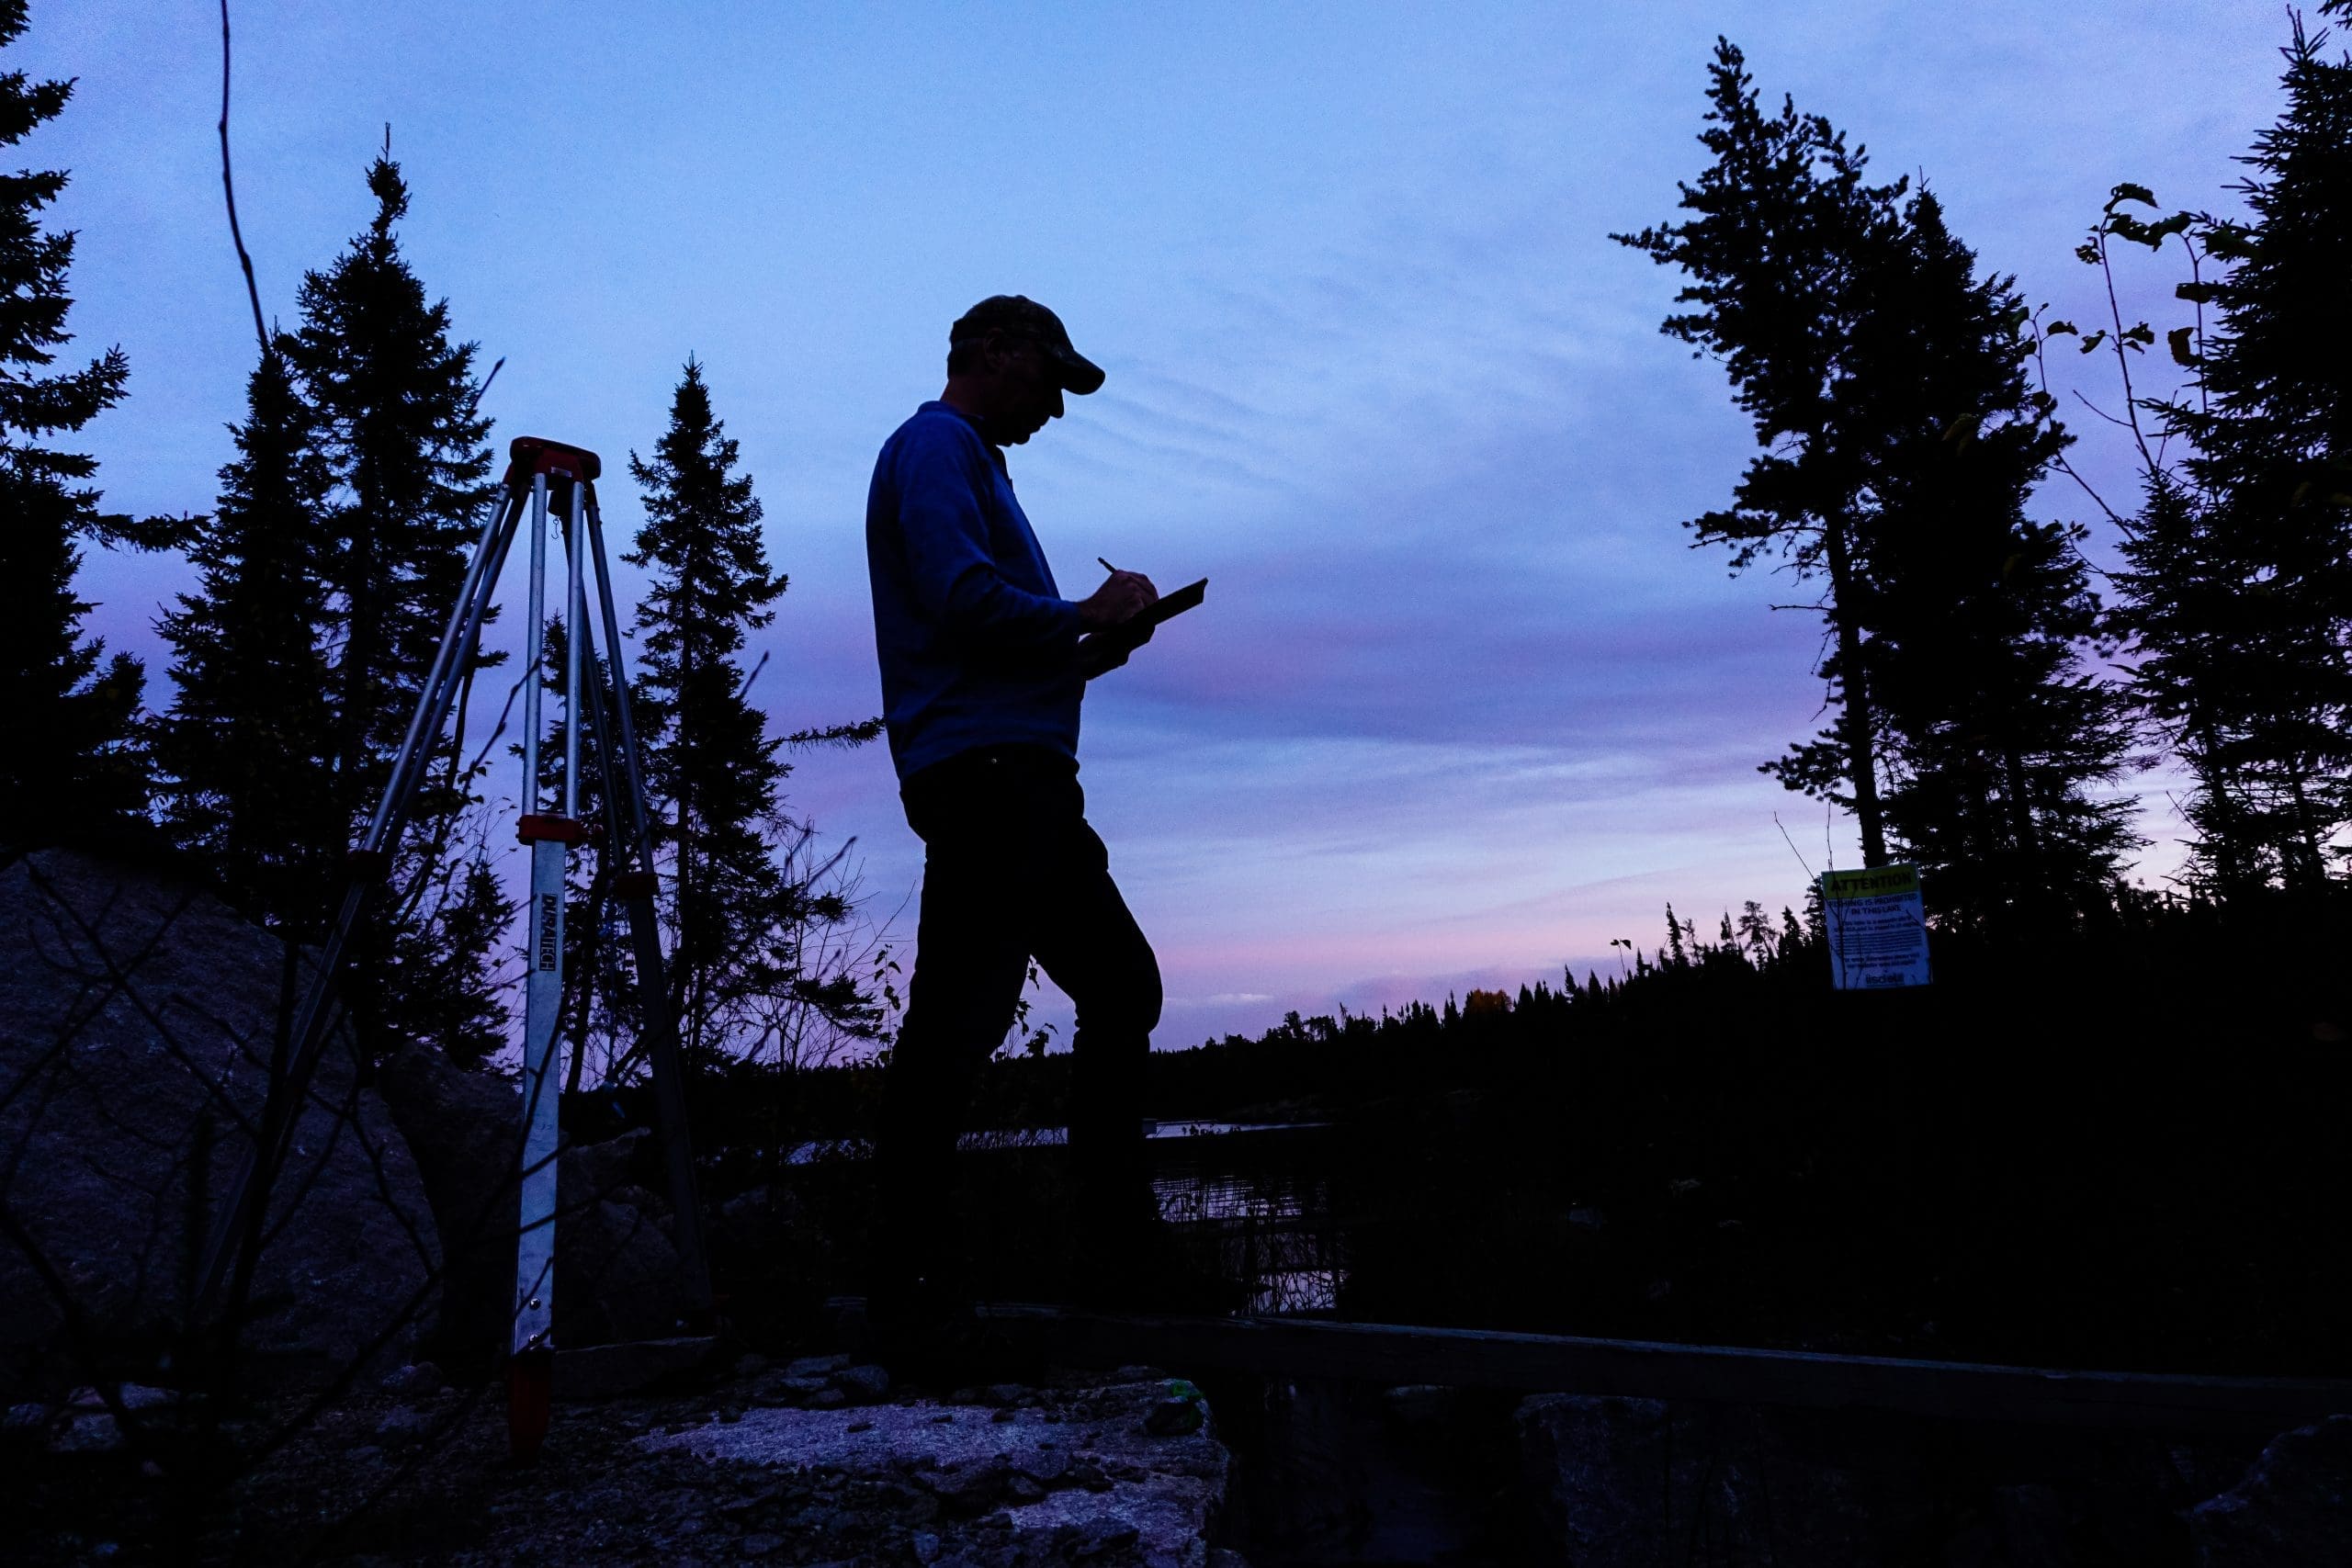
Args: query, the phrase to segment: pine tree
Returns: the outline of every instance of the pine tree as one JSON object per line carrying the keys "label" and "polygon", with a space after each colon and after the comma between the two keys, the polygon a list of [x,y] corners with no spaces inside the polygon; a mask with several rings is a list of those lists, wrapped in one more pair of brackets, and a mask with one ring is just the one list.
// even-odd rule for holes
{"label": "pine tree", "polygon": [[[2139,644],[2138,687],[2151,712],[2173,735],[2197,782],[2188,807],[2202,878],[2216,891],[2234,895],[2274,880],[2304,893],[2328,886],[2333,840],[2352,818],[2352,54],[2325,58],[2326,32],[2309,34],[2298,17],[2286,55],[2285,109],[2245,159],[2251,224],[2199,223],[2208,254],[2233,264],[2221,280],[2184,286],[2182,295],[2216,308],[2219,327],[2182,355],[2195,369],[2191,393],[2156,405],[2167,427],[2192,446],[2180,476],[2151,471],[2137,529],[2126,544],[2126,625]],[[2352,6],[2331,0],[2326,13],[2352,17]]]}
{"label": "pine tree", "polygon": [[[76,237],[41,230],[40,215],[66,186],[66,172],[21,171],[0,175],[0,708],[11,728],[7,745],[0,748],[0,837],[18,848],[129,820],[143,807],[148,778],[136,728],[145,674],[139,661],[79,635],[80,619],[91,607],[74,590],[84,541],[152,547],[174,542],[165,525],[100,513],[94,458],[40,445],[53,434],[75,432],[123,397],[130,369],[119,349],[110,349],[76,370],[45,373],[72,335],[63,324],[74,302],[66,288]],[[0,74],[0,145],[14,146],[62,110],[73,92],[72,81],[31,81],[22,71]],[[0,0],[0,48],[14,42],[28,27],[25,0]]]}
{"label": "pine tree", "polygon": [[1895,243],[1894,204],[1905,184],[1866,185],[1867,156],[1818,115],[1800,115],[1788,99],[1776,116],[1764,115],[1739,49],[1719,38],[1710,73],[1708,125],[1701,139],[1715,161],[1679,193],[1686,221],[1611,237],[1690,275],[1676,303],[1696,308],[1667,318],[1660,330],[1722,358],[1761,448],[1736,486],[1732,507],[1688,523],[1700,542],[1731,546],[1735,573],[1770,552],[1783,557],[1798,578],[1826,577],[1828,590],[1820,605],[1835,644],[1820,668],[1839,714],[1832,728],[1766,769],[1794,787],[1850,806],[1861,833],[1866,865],[1885,863],[1888,851],[1878,793],[1879,723],[1871,693],[1868,587],[1856,535],[1864,479],[1860,454],[1871,438],[1870,392],[1845,372],[1850,342],[1865,321],[1869,303],[1853,285],[1856,266],[1871,251]]}
{"label": "pine tree", "polygon": [[648,463],[631,453],[630,472],[645,491],[646,523],[627,559],[654,574],[634,623],[645,651],[642,675],[650,788],[664,807],[658,828],[669,858],[673,943],[670,976],[681,1044],[691,1055],[717,1051],[741,1021],[735,1002],[771,981],[767,940],[789,897],[768,841],[787,766],[747,695],[736,660],[749,632],[770,625],[786,582],[768,567],[751,476],[734,473],[739,447],[715,418],[698,362],[690,357],[673,396],[670,423]]}
{"label": "pine tree", "polygon": [[[320,422],[322,446],[333,486],[322,565],[334,657],[329,696],[334,729],[333,809],[347,833],[356,831],[377,801],[458,592],[483,508],[492,496],[487,421],[475,413],[474,344],[451,343],[447,302],[431,302],[402,254],[394,228],[408,209],[409,193],[396,164],[380,156],[367,173],[377,215],[327,271],[306,274],[300,294],[301,321],[287,352]],[[454,736],[438,737],[381,919],[354,952],[357,979],[345,989],[368,1024],[454,1043],[496,1013],[495,952],[458,947],[454,927],[486,922],[485,887],[458,840],[477,782]]]}
{"label": "pine tree", "polygon": [[2283,688],[2274,678],[2279,668],[2306,669],[2311,652],[2308,618],[2293,625],[2273,615],[2275,594],[2256,591],[2265,573],[2243,557],[2224,514],[2181,476],[2154,468],[2143,476],[2142,506],[2120,548],[2126,566],[2116,577],[2124,599],[2115,621],[2135,644],[2132,694],[2167,738],[2192,779],[2181,806],[2191,832],[2187,876],[2194,888],[2226,900],[2243,898],[2278,879],[2282,870],[2272,806],[2257,788],[2280,716],[2309,718],[2312,706],[2306,693]]}
{"label": "pine tree", "polygon": [[334,544],[325,564],[339,642],[334,685],[338,804],[349,819],[361,820],[377,795],[458,592],[481,509],[491,498],[488,421],[474,413],[473,344],[450,344],[447,303],[431,303],[402,254],[394,229],[410,199],[397,164],[379,157],[367,176],[379,208],[373,220],[327,272],[306,274],[300,291],[301,324],[288,350],[320,418],[336,495],[329,518]]}
{"label": "pine tree", "polygon": [[[812,830],[786,815],[780,792],[790,767],[779,754],[786,738],[769,736],[737,660],[749,633],[770,625],[787,580],[769,568],[751,476],[735,473],[739,447],[715,417],[699,363],[689,358],[674,393],[670,423],[648,461],[630,455],[630,471],[644,491],[647,520],[628,559],[653,576],[634,624],[644,649],[638,710],[648,750],[649,789],[657,805],[657,855],[666,861],[671,986],[681,1043],[690,1056],[775,1048],[815,1014],[846,1032],[858,1032],[871,1010],[861,988],[840,971],[825,937],[853,918],[845,894],[819,886],[828,870],[805,863]],[[865,727],[808,736],[808,739],[856,739]]]}
{"label": "pine tree", "polygon": [[173,711],[155,727],[162,815],[175,841],[209,863],[232,902],[264,923],[310,937],[326,914],[334,854],[344,847],[345,826],[334,810],[334,742],[324,634],[327,614],[320,556],[329,481],[314,413],[294,380],[281,344],[273,345],[249,378],[247,419],[232,432],[238,457],[221,469],[219,503],[188,550],[200,582],[158,626],[176,655],[170,671],[178,692]]}
{"label": "pine tree", "polygon": [[1681,193],[1688,221],[1618,239],[1691,275],[1664,331],[1722,355],[1763,448],[1740,479],[1732,508],[1692,523],[1701,541],[1733,545],[1735,571],[1776,549],[1798,576],[1824,575],[1833,649],[1821,666],[1840,712],[1834,727],[1765,768],[1789,786],[1852,806],[1871,865],[1898,848],[1939,873],[1928,884],[1947,917],[2001,919],[2030,904],[2044,922],[2098,899],[2128,838],[2120,807],[2093,797],[2122,767],[2125,740],[2117,698],[2081,668],[2081,651],[2098,617],[2070,530],[2027,521],[2024,500],[2067,438],[2038,402],[2024,371],[2033,343],[2009,278],[1976,276],[1973,254],[1951,233],[1933,194],[1866,183],[1867,155],[1819,116],[1762,113],[1738,50],[1719,39],[1704,141],[1716,162]]}
{"label": "pine tree", "polygon": [[1873,304],[1853,343],[1852,377],[1871,389],[1879,437],[1869,457],[1860,535],[1871,583],[1875,689],[1884,724],[1889,834],[1927,874],[1931,906],[1947,920],[2047,931],[2105,903],[2128,837],[2128,804],[2097,795],[2123,770],[2129,738],[2119,692],[2095,682],[2082,661],[2101,616],[2072,526],[2033,524],[2024,511],[2034,486],[2072,437],[2048,418],[2026,372],[2035,344],[2010,277],[1977,274],[1974,255],[1947,228],[1938,198],[1923,190],[1904,209],[1901,246],[1876,250],[1861,278]]}

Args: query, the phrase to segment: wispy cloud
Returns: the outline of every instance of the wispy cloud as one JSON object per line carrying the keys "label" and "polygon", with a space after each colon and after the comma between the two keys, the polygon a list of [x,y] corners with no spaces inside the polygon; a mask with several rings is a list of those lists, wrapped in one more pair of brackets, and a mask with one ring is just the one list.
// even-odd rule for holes
{"label": "wispy cloud", "polygon": [[[1804,591],[1688,549],[1679,522],[1720,503],[1752,442],[1714,367],[1656,333],[1677,281],[1605,237],[1665,217],[1696,167],[1702,70],[1721,6],[1395,8],[1346,30],[1274,7],[1170,22],[1115,7],[1040,19],[944,16],[914,33],[873,13],[773,9],[691,26],[614,3],[587,12],[608,43],[575,86],[612,113],[491,90],[476,62],[514,57],[528,21],[453,1],[408,7],[395,30],[321,6],[262,11],[249,26],[240,195],[274,309],[366,219],[356,172],[391,118],[417,194],[406,243],[463,333],[510,361],[494,398],[503,437],[527,427],[580,438],[614,458],[607,514],[625,531],[636,504],[616,457],[651,443],[680,360],[697,350],[768,507],[771,550],[794,587],[751,651],[775,656],[758,691],[783,729],[876,710],[861,527],[871,457],[892,424],[938,387],[946,321],[981,294],[1012,288],[1054,303],[1111,381],[1012,460],[1020,491],[1073,593],[1101,554],[1173,584],[1206,574],[1210,598],[1088,698],[1085,780],[1125,889],[1162,951],[1173,1041],[1193,1032],[1549,974],[1658,922],[1658,907],[1790,899],[1802,877],[1773,814],[1819,859],[1823,817],[1754,770],[1815,727],[1817,627],[1766,606]],[[2184,0],[2127,28],[2019,0],[1946,9],[1809,0],[1738,19],[1758,81],[1849,125],[1888,170],[1925,169],[1968,240],[2036,299],[2079,299],[2075,233],[2119,178],[2218,208],[2245,136],[2269,116],[2278,18],[2266,8]],[[58,220],[78,230],[75,330],[130,352],[132,397],[88,432],[113,508],[206,510],[251,351],[203,153],[217,100],[200,22],[153,6],[109,20],[105,50],[37,24],[20,65],[83,79],[74,108],[27,155],[77,169]],[[921,874],[880,750],[800,759],[795,804],[859,843],[870,888],[895,903]],[[85,576],[96,631],[151,659],[153,701],[170,696],[150,622],[189,574],[173,559],[96,558]],[[542,169],[541,202],[515,206],[512,169]]]}

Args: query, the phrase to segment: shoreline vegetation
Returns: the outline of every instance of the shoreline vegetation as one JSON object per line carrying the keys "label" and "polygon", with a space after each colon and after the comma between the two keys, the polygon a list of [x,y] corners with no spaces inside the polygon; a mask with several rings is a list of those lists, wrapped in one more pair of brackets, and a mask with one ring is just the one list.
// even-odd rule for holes
{"label": "shoreline vegetation", "polygon": [[[1285,1228],[1336,1269],[1335,1314],[1351,1319],[2113,1370],[2318,1376],[2352,1372],[2336,1325],[2352,1260],[2312,1243],[2352,1198],[2352,1148],[2333,1124],[2351,1076],[2343,907],[2280,898],[2232,905],[2135,898],[2072,937],[2019,948],[1938,933],[1935,985],[1909,992],[1832,992],[1821,938],[1790,923],[1765,949],[1692,939],[1636,959],[1627,976],[1383,1015],[1292,1018],[1261,1036],[1154,1054],[1148,1102],[1162,1122],[1327,1122],[1300,1134],[1154,1145],[1245,1190],[1289,1197]],[[735,1298],[798,1312],[860,1285],[865,1174],[856,1160],[778,1161],[798,1143],[863,1137],[882,1076],[871,1063],[778,1075],[730,1067],[700,1079],[693,1111],[715,1203],[756,1187],[789,1191],[831,1241],[825,1252],[733,1283]],[[975,1289],[1001,1300],[1049,1297],[1080,1264],[1061,1253],[1059,1152],[1048,1144],[962,1159]],[[976,1125],[1048,1128],[1058,1120],[1069,1055],[1001,1056],[982,1075]],[[582,1132],[628,1108],[626,1095],[567,1107]]]}

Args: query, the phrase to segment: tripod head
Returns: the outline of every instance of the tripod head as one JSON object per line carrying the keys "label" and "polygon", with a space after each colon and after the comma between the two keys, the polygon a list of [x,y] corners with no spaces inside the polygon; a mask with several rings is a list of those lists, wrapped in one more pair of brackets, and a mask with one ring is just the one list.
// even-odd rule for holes
{"label": "tripod head", "polygon": [[510,492],[528,491],[536,476],[546,475],[550,510],[560,517],[570,514],[571,485],[578,480],[591,486],[590,502],[594,501],[593,484],[601,475],[601,459],[594,451],[534,436],[519,436],[510,443],[510,463],[503,481]]}
{"label": "tripod head", "polygon": [[552,480],[558,474],[567,479],[576,478],[592,482],[601,477],[601,460],[595,453],[583,448],[533,436],[518,436],[510,443],[510,465],[507,474],[507,483],[526,482],[537,472],[547,472]]}

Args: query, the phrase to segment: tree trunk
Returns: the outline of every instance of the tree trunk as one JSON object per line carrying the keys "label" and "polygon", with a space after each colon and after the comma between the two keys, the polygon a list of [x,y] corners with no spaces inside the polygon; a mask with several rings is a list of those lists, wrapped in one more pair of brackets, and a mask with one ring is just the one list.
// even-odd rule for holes
{"label": "tree trunk", "polygon": [[2199,789],[2218,809],[2211,814],[2214,825],[2200,829],[2192,821],[2192,829],[2203,832],[2203,846],[2213,868],[2216,893],[2225,901],[2246,894],[2258,885],[2259,855],[2238,823],[2238,806],[2231,792],[2233,781],[2222,758],[2222,743],[2210,717],[2194,723],[2201,750],[2188,760]]}
{"label": "tree trunk", "polygon": [[672,1015],[680,1036],[682,1052],[697,1043],[693,1021],[687,1010],[696,958],[693,949],[693,900],[695,891],[692,875],[689,837],[691,827],[689,785],[681,778],[679,788],[673,895],[677,924],[670,979],[672,989]]}
{"label": "tree trunk", "polygon": [[1871,869],[1889,863],[1875,773],[1875,728],[1864,663],[1860,630],[1853,611],[1852,568],[1843,517],[1826,519],[1825,536],[1832,592],[1831,616],[1837,631],[1842,705],[1838,730],[1847,746],[1849,777],[1853,788],[1854,813],[1860,831],[1864,866]]}
{"label": "tree trunk", "polygon": [[2291,780],[2291,793],[2295,809],[2292,833],[2281,846],[2281,882],[2289,892],[2307,894],[2325,883],[2324,862],[2305,784],[2305,764],[2301,757],[2296,759],[2297,771]]}
{"label": "tree trunk", "polygon": [[337,759],[338,827],[350,841],[366,812],[370,756],[368,742],[368,700],[372,685],[387,677],[378,666],[380,660],[374,540],[363,536],[352,541],[346,563],[346,633],[338,672],[342,712],[338,716]]}
{"label": "tree trunk", "polygon": [[2045,856],[2032,812],[2025,766],[2015,744],[2004,743],[2002,758],[2008,800],[2009,829],[2016,850],[2016,863],[2021,873],[2013,892],[2030,930],[2038,932],[2059,924],[2061,903],[2052,879],[2052,868]]}

